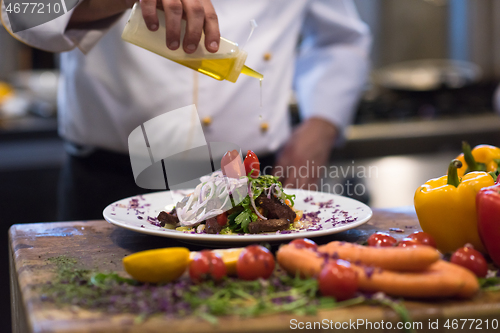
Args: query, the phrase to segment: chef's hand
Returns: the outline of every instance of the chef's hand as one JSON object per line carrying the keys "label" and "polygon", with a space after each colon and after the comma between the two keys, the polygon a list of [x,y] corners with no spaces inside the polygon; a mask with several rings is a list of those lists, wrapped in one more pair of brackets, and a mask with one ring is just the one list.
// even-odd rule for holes
{"label": "chef's hand", "polygon": [[[186,31],[183,42],[183,48],[186,53],[193,53],[196,49],[201,38],[202,31],[205,31],[205,46],[208,51],[213,53],[217,51],[219,47],[220,35],[217,15],[210,0],[140,0],[140,4],[145,22],[149,30],[155,31],[159,28],[159,23],[156,8],[164,10],[166,26],[166,43],[168,48],[172,50],[178,49],[180,44],[181,18],[185,18],[187,22]],[[133,7],[135,0],[84,0],[75,8],[66,29],[76,29],[85,27],[86,24],[104,19],[121,14],[126,10]]]}
{"label": "chef's hand", "polygon": [[[285,146],[282,152],[278,157],[273,173],[277,176],[282,176],[282,182],[284,187],[297,188],[308,190],[309,185],[318,186],[318,166],[325,166],[328,161],[330,153],[333,148],[335,140],[338,134],[337,128],[331,123],[325,120],[318,118],[310,118],[298,126],[294,131],[290,139]],[[316,169],[313,178],[312,168]],[[312,187],[309,189],[313,190],[316,188]]]}
{"label": "chef's hand", "polygon": [[157,15],[156,8],[163,9],[165,14],[166,30],[166,43],[168,48],[172,50],[178,49],[180,45],[181,24],[181,20],[184,16],[187,23],[185,35],[183,41],[183,48],[186,53],[194,53],[201,39],[202,30],[205,32],[205,46],[208,51],[213,53],[217,51],[219,47],[220,35],[217,15],[210,0],[140,0],[143,17],[149,30],[156,31],[159,23]]}

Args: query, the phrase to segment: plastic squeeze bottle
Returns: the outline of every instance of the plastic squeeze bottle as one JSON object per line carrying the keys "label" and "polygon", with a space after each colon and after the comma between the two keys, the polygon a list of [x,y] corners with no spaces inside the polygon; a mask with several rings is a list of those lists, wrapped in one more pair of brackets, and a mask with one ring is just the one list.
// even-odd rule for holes
{"label": "plastic squeeze bottle", "polygon": [[[235,83],[241,73],[263,80],[263,75],[244,65],[247,56],[247,52],[238,48],[238,44],[221,37],[219,45],[219,50],[215,53],[211,53],[207,51],[204,45],[205,36],[203,32],[199,45],[194,53],[188,54],[183,51],[182,45],[176,50],[167,49],[166,42],[165,19],[163,11],[158,10],[159,28],[155,32],[148,30],[146,25],[142,16],[142,11],[139,2],[136,2],[132,10],[131,14],[122,34],[122,39],[130,43],[134,44],[171,60],[185,66],[218,80],[226,80]],[[182,19],[181,36],[181,42],[184,38],[186,22]]]}

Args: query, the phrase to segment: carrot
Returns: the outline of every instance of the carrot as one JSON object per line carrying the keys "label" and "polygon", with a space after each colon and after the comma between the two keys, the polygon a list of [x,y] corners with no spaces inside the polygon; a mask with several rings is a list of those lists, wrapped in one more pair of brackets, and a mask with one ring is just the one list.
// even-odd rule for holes
{"label": "carrot", "polygon": [[[369,292],[383,292],[392,296],[397,296],[417,298],[448,297],[456,296],[464,298],[470,298],[478,291],[479,287],[477,280],[471,272],[459,266],[439,260],[422,272],[399,272],[358,264],[351,264],[358,274],[359,290]],[[291,275],[298,274],[302,277],[314,277],[320,274],[326,260],[316,252],[306,249],[288,245],[284,245],[277,251],[277,260],[281,267]]]}
{"label": "carrot", "polygon": [[397,271],[421,271],[425,269],[435,262],[440,259],[440,255],[437,250],[429,246],[421,246],[409,248],[401,247],[371,247],[350,243],[334,241],[318,248],[319,252],[327,253],[331,256],[357,263],[379,267],[385,269]]}
{"label": "carrot", "polygon": [[282,245],[276,253],[276,258],[281,268],[290,274],[293,275],[299,274],[301,278],[315,277],[319,274],[324,263],[324,259],[318,256],[316,252],[306,249],[300,249],[292,245]]}
{"label": "carrot", "polygon": [[358,272],[359,282],[359,289],[368,292],[376,292],[380,291],[392,296],[398,296],[414,298],[449,297],[457,296],[464,298],[470,298],[478,291],[479,285],[474,275],[463,268],[445,261],[440,260],[430,266],[427,270],[420,272],[396,272],[387,270],[375,269],[372,274],[368,274],[369,270],[364,267],[357,265],[351,265]]}

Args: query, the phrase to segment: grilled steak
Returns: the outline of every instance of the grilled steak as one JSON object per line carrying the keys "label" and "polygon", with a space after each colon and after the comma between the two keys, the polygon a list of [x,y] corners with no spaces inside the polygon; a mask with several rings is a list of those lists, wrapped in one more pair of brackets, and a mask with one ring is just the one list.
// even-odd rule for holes
{"label": "grilled steak", "polygon": [[266,220],[259,220],[249,223],[248,228],[250,233],[254,234],[264,232],[270,232],[288,229],[290,225],[289,221],[285,219],[270,219]]}
{"label": "grilled steak", "polygon": [[[219,233],[222,229],[222,228],[217,221],[216,217],[208,218],[205,222],[205,229],[206,233],[211,234],[215,234]],[[206,206],[206,210],[209,211],[216,208],[220,208],[219,207],[221,203],[220,200],[216,197],[212,197],[208,202]]]}
{"label": "grilled steak", "polygon": [[160,223],[160,224],[163,228],[166,224],[174,225],[174,226],[178,224],[179,222],[179,220],[177,216],[176,217],[175,208],[172,212],[174,213],[168,213],[164,211],[160,212],[157,218]]}
{"label": "grilled steak", "polygon": [[266,216],[270,219],[285,219],[290,223],[294,221],[296,214],[289,206],[283,203],[273,195],[269,198],[262,193],[256,200],[256,204],[267,211],[267,215]]}
{"label": "grilled steak", "polygon": [[219,233],[222,229],[222,228],[217,221],[216,217],[213,217],[206,220],[205,228],[207,234],[215,234]]}
{"label": "grilled steak", "polygon": [[177,211],[175,206],[169,213],[171,215],[177,217]]}

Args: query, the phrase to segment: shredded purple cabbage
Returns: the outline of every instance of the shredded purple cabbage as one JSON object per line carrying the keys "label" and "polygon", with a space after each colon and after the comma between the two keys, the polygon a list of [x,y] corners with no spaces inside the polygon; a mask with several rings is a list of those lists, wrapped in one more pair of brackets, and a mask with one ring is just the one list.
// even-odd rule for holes
{"label": "shredded purple cabbage", "polygon": [[303,200],[305,203],[311,202],[313,199],[313,197],[311,196],[307,197]]}
{"label": "shredded purple cabbage", "polygon": [[363,267],[365,272],[365,273],[368,278],[371,278],[374,272],[375,272],[375,268],[372,266],[365,266]]}

